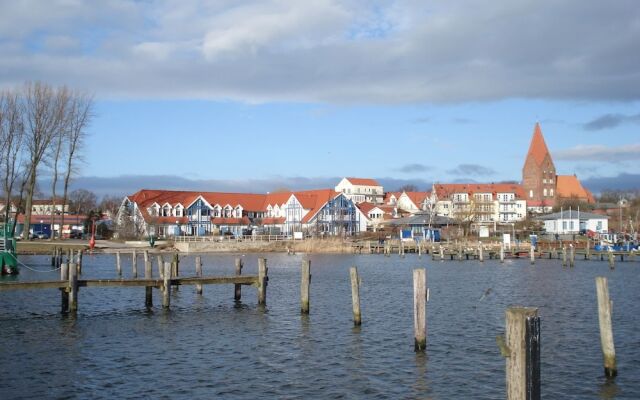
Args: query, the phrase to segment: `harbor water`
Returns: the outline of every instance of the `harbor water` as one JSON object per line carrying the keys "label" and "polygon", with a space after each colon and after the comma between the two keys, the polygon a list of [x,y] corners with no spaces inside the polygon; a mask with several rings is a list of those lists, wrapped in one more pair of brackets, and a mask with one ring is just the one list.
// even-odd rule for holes
{"label": "harbor water", "polygon": [[[512,305],[538,307],[541,318],[541,390],[543,399],[639,399],[640,389],[640,262],[617,262],[615,270],[610,270],[606,262],[577,260],[574,268],[563,268],[559,260],[537,260],[533,267],[528,260],[450,261],[442,262],[408,253],[405,258],[374,255],[268,254],[202,255],[204,275],[234,275],[234,258],[243,257],[243,274],[257,274],[258,257],[267,257],[269,279],[266,307],[258,306],[255,287],[243,286],[241,302],[233,302],[233,285],[205,285],[203,296],[195,295],[195,286],[183,286],[172,293],[171,310],[162,310],[160,292],[154,289],[154,308],[144,309],[144,287],[80,288],[77,317],[60,315],[60,295],[58,289],[0,292],[0,399],[59,398],[74,399],[141,398],[191,399],[198,398],[244,399],[505,399],[505,363],[496,344],[496,336],[504,333],[505,310]],[[595,282],[595,276],[607,276],[613,307],[613,326],[619,376],[613,381],[605,380],[599,334]],[[426,268],[430,296],[427,308],[427,354],[414,353],[412,268]],[[18,280],[58,280],[60,271],[50,271],[50,256],[21,256],[20,261],[41,273],[22,267]],[[116,278],[114,255],[85,255],[82,278]],[[356,265],[361,279],[362,327],[353,327],[349,267]],[[300,315],[300,265],[303,259],[311,259],[310,315]],[[194,275],[194,256],[181,257],[180,276]],[[124,277],[131,276],[131,256],[122,256]],[[139,273],[145,270],[139,254]],[[157,277],[156,259],[153,255],[154,273]]]}

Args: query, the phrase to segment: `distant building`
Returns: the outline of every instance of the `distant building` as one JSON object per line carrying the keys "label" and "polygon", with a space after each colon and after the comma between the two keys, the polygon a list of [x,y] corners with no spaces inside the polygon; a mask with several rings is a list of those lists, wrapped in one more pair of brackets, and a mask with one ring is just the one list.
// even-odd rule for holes
{"label": "distant building", "polygon": [[348,198],[354,201],[356,204],[366,202],[377,204],[383,204],[384,194],[383,187],[375,179],[363,178],[344,177],[335,188],[335,191],[342,193]]}
{"label": "distant building", "polygon": [[56,199],[55,204],[52,199],[47,199],[37,200],[33,199],[32,202],[32,214],[42,215],[47,214],[51,214],[52,210],[56,214],[67,214],[69,211],[69,205],[67,204],[63,205],[61,201],[57,200]]}
{"label": "distant building", "polygon": [[401,192],[386,192],[384,200],[384,204],[396,207],[401,210],[408,212],[412,214],[420,211],[424,211],[428,209],[431,193],[432,192],[408,192],[405,191]]}
{"label": "distant building", "polygon": [[372,203],[364,202],[356,205],[366,218],[366,230],[375,232],[383,226],[385,222],[397,216],[397,211],[395,207],[390,205],[377,205]]}
{"label": "distant building", "polygon": [[151,234],[162,237],[184,235],[202,236],[228,233],[238,237],[254,231],[266,234],[280,234],[291,235],[296,232],[314,236],[327,235],[351,235],[366,230],[366,221],[353,202],[344,195],[329,189],[263,194],[154,190],[141,190],[123,200],[116,219],[119,224],[130,224],[136,235],[147,235]]}
{"label": "distant building", "polygon": [[562,210],[562,211],[538,217],[536,219],[544,223],[544,227],[547,233],[556,234],[577,234],[581,232],[591,231],[598,233],[604,233],[608,232],[608,216],[604,215],[585,212],[581,212],[578,210]]}
{"label": "distant building", "polygon": [[448,217],[460,221],[470,221],[481,224],[495,223],[509,223],[519,221],[526,218],[527,205],[521,185],[517,184],[482,184],[471,183],[467,184],[434,184],[433,189],[436,201],[435,208],[436,215]]}

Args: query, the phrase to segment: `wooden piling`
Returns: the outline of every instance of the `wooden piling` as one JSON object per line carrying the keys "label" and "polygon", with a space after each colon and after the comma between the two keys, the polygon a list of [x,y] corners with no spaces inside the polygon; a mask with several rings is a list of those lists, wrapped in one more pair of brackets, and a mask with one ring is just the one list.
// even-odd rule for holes
{"label": "wooden piling", "polygon": [[[243,264],[243,262],[241,258],[236,258],[235,263],[235,274],[238,276],[242,274]],[[234,284],[234,300],[236,301],[240,301],[241,299],[241,286],[240,284],[236,284],[235,286]]]}
{"label": "wooden piling", "polygon": [[163,272],[163,299],[162,304],[163,308],[170,308],[170,296],[171,290],[170,286],[171,278],[171,262],[165,262]]}
{"label": "wooden piling", "polygon": [[309,298],[309,289],[311,276],[310,271],[310,260],[303,260],[301,270],[301,314],[309,314],[310,303]]}
{"label": "wooden piling", "polygon": [[613,252],[610,250],[609,249],[608,256],[608,261],[610,269],[615,269],[615,258]]}
{"label": "wooden piling", "polygon": [[439,247],[440,261],[444,261],[444,250],[442,245],[440,243]]}
{"label": "wooden piling", "polygon": [[506,315],[506,344],[508,351],[506,362],[507,400],[540,400],[540,387],[539,320],[537,308],[519,307],[507,308]]}
{"label": "wooden piling", "polygon": [[530,249],[530,261],[532,265],[535,264],[535,248],[533,244],[531,244]]}
{"label": "wooden piling", "polygon": [[590,260],[590,246],[591,248],[590,242],[590,238],[587,238],[586,250],[585,255],[585,260]]}
{"label": "wooden piling", "polygon": [[573,268],[575,263],[575,248],[573,244],[570,244],[569,251],[569,264],[570,268]]}
{"label": "wooden piling", "polygon": [[163,278],[164,274],[164,263],[163,258],[161,254],[158,254],[157,256],[158,274],[160,278]]}
{"label": "wooden piling", "polygon": [[[203,277],[202,268],[201,256],[196,256],[195,259],[195,268],[196,276],[199,277]],[[201,284],[196,284],[196,294],[201,295],[203,291],[202,286]]]}
{"label": "wooden piling", "polygon": [[[145,305],[148,309],[153,307],[152,295],[152,291],[153,287],[151,286],[146,286],[145,289]],[[152,265],[151,261],[150,261],[147,256],[147,260],[145,262],[145,268],[144,275],[146,279],[151,279],[152,277]]]}
{"label": "wooden piling", "polygon": [[258,270],[258,305],[266,305],[266,297],[267,291],[268,275],[267,260],[264,258],[259,258],[258,263],[259,261]]}
{"label": "wooden piling", "polygon": [[[60,288],[61,294],[61,313],[67,313],[69,309],[69,292],[68,288]],[[69,281],[69,268],[67,263],[63,263],[60,268],[61,276],[61,280],[65,282]]]}
{"label": "wooden piling", "polygon": [[55,268],[57,268],[56,263],[56,252],[57,248],[54,247],[52,250],[51,261],[51,266]]}
{"label": "wooden piling", "polygon": [[617,370],[611,318],[612,310],[610,299],[609,297],[608,282],[606,277],[596,277],[596,283],[598,307],[598,315],[600,332],[601,344],[604,361],[604,370],[606,378],[614,378],[617,374]]}
{"label": "wooden piling", "polygon": [[478,253],[479,260],[480,262],[484,262],[484,260],[483,247],[481,242],[479,242]]}
{"label": "wooden piling", "polygon": [[143,254],[144,260],[145,266],[148,260],[149,262],[149,254],[148,250],[144,250]]}
{"label": "wooden piling", "polygon": [[132,255],[132,272],[133,278],[137,278],[137,255],[135,250],[133,250]]}
{"label": "wooden piling", "polygon": [[567,266],[567,255],[566,248],[564,245],[562,248],[562,266],[565,267]]}
{"label": "wooden piling", "polygon": [[501,243],[500,250],[500,262],[503,263],[504,263],[505,257],[505,251],[504,243]]}
{"label": "wooden piling", "polygon": [[350,267],[350,275],[352,296],[352,300],[353,320],[355,326],[361,326],[361,312],[360,308],[359,285],[359,280],[358,276],[357,267]]}
{"label": "wooden piling", "polygon": [[122,275],[121,262],[120,255],[120,251],[116,252],[116,271],[118,276],[120,276]]}
{"label": "wooden piling", "polygon": [[78,308],[78,282],[77,267],[75,263],[71,263],[73,264],[69,264],[69,312],[75,313]]}
{"label": "wooden piling", "polygon": [[78,265],[79,273],[82,274],[83,260],[83,251],[80,249],[77,254],[77,261]]}
{"label": "wooden piling", "polygon": [[414,348],[416,352],[424,352],[426,349],[426,269],[413,269],[414,304]]}

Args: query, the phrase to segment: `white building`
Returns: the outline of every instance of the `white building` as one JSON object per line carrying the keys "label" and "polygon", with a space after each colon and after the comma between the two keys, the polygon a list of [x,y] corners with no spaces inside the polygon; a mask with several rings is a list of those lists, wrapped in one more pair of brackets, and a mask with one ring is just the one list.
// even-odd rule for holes
{"label": "white building", "polygon": [[435,210],[437,215],[444,216],[463,221],[472,221],[479,224],[498,223],[510,223],[526,219],[527,205],[520,185],[516,184],[437,184],[433,186],[436,201]]}
{"label": "white building", "polygon": [[362,178],[344,177],[335,188],[335,191],[342,193],[356,204],[364,202],[368,202],[376,204],[380,204],[383,203],[384,196],[383,187],[374,179]]}
{"label": "white building", "polygon": [[598,233],[604,233],[608,232],[608,216],[574,210],[564,210],[559,212],[541,216],[535,219],[544,222],[544,227],[547,233],[556,234],[577,234],[581,232],[591,231]]}

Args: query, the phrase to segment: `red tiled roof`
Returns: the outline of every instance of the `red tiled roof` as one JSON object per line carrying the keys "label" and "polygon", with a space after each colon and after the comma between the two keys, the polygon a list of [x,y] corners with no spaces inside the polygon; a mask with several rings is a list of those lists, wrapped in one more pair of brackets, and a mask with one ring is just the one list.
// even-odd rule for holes
{"label": "red tiled roof", "polygon": [[548,149],[541,131],[539,123],[536,123],[533,135],[527,155],[527,159],[533,158],[537,165],[541,165],[545,158],[545,156],[549,154],[549,150]]}
{"label": "red tiled roof", "polygon": [[374,179],[366,178],[362,178],[348,177],[346,178],[351,184],[355,185],[368,186],[380,186],[380,184]]}
{"label": "red tiled roof", "polygon": [[365,214],[365,215],[374,208],[377,207],[375,204],[367,202],[363,202],[355,205]]}
{"label": "red tiled roof", "polygon": [[[45,224],[51,224],[51,214],[44,214],[40,215],[36,214],[32,214],[30,220],[30,224],[37,224],[41,221]],[[77,223],[81,224],[87,219],[87,215],[70,215],[68,214],[64,216],[64,220],[65,224],[73,224]],[[24,223],[25,218],[25,214],[18,214],[17,219],[17,223]],[[60,223],[63,216],[55,214],[53,219],[53,223]]]}
{"label": "red tiled roof", "polygon": [[396,199],[397,200],[403,192],[386,192],[385,195],[384,199],[384,203],[390,203],[391,199],[391,196],[394,196]]}
{"label": "red tiled roof", "polygon": [[424,200],[431,196],[431,192],[404,192],[419,209]]}
{"label": "red tiled roof", "polygon": [[284,224],[286,219],[285,217],[270,217],[268,218],[263,218],[261,219],[261,223],[264,225],[269,225]]}
{"label": "red tiled roof", "polygon": [[560,198],[567,198],[576,197],[589,203],[595,203],[595,200],[591,192],[584,188],[581,184],[577,177],[573,175],[557,175],[556,194]]}

